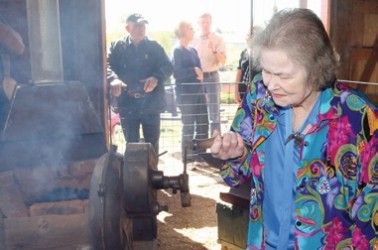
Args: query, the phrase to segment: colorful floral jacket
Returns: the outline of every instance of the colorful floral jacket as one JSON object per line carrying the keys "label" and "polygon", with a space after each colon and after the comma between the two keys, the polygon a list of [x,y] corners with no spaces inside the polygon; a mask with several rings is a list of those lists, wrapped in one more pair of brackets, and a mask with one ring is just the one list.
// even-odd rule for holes
{"label": "colorful floral jacket", "polygon": [[[300,155],[301,165],[297,172],[295,203],[295,249],[378,249],[378,110],[363,94],[349,88],[345,84],[337,83],[334,88],[330,88],[322,91],[321,96],[320,113],[316,123],[312,125],[300,146]],[[260,78],[256,78],[249,88],[248,93],[234,119],[231,130],[237,132],[243,136],[246,146],[242,157],[226,161],[221,171],[222,178],[231,186],[237,186],[247,181],[251,182],[248,242],[247,249],[265,249],[265,234],[262,213],[262,204],[264,197],[264,183],[264,157],[274,157],[274,152],[265,152],[264,140],[276,129],[277,117],[277,110],[271,99],[266,97],[266,90]]]}

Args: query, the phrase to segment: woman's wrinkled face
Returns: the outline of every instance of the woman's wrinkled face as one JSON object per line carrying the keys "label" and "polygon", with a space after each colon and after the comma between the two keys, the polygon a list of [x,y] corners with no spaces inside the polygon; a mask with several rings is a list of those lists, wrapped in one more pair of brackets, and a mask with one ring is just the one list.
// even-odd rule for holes
{"label": "woman's wrinkled face", "polygon": [[293,107],[305,105],[308,100],[312,100],[309,96],[315,95],[313,84],[309,81],[307,72],[304,66],[300,65],[289,58],[287,54],[284,50],[278,50],[264,49],[261,53],[260,61],[262,69],[262,73],[263,81],[275,103],[282,107],[294,106]]}

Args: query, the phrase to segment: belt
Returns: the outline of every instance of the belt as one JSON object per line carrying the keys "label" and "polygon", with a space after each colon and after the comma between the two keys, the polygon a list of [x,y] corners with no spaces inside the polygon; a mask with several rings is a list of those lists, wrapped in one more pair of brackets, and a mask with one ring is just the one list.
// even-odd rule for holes
{"label": "belt", "polygon": [[145,95],[145,93],[138,92],[132,91],[131,90],[127,92],[129,96],[134,97],[132,98],[138,99],[143,98]]}
{"label": "belt", "polygon": [[202,74],[206,77],[214,75],[218,73],[218,71],[212,71],[210,72],[205,72]]}

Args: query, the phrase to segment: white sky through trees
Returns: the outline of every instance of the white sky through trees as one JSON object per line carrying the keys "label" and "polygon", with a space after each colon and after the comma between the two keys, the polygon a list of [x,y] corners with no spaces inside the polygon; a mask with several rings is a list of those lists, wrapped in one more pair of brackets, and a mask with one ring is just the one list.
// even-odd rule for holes
{"label": "white sky through trees", "polygon": [[[211,13],[213,17],[213,29],[221,31],[228,39],[244,41],[245,35],[250,26],[251,20],[251,0],[154,0],[105,0],[106,16],[106,24],[108,32],[124,31],[125,19],[129,14],[136,12],[143,14],[149,22],[148,31],[173,31],[175,26],[182,20],[186,20],[192,22],[194,28],[197,28],[197,20],[199,15],[205,12]],[[253,0],[254,9],[253,13],[254,17],[254,24],[263,25],[265,21],[269,20],[273,13],[274,5],[278,10],[287,7],[299,7],[299,0]],[[308,7],[319,13],[321,4],[319,0],[307,0]]]}

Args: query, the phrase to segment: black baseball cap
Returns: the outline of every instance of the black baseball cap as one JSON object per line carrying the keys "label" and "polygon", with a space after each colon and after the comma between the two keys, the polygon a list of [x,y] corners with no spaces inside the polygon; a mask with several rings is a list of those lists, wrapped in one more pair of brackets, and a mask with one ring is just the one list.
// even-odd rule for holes
{"label": "black baseball cap", "polygon": [[130,22],[139,23],[143,23],[148,24],[148,22],[143,16],[143,15],[136,13],[129,15],[126,20],[126,23]]}

